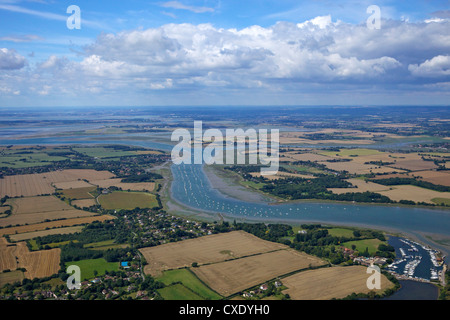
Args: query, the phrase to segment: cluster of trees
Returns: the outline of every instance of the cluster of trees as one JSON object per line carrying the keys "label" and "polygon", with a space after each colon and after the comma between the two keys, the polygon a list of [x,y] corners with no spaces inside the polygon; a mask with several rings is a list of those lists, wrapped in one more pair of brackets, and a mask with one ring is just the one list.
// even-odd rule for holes
{"label": "cluster of trees", "polygon": [[149,182],[153,182],[158,179],[163,179],[163,178],[160,174],[149,172],[145,172],[147,173],[129,175],[125,177],[120,182],[129,183]]}
{"label": "cluster of trees", "polygon": [[347,188],[352,185],[339,176],[329,175],[319,175],[314,179],[292,178],[275,180],[271,184],[267,184],[262,187],[261,190],[270,194],[283,198],[292,200],[303,199],[318,199],[342,201],[368,202],[371,203],[392,203],[393,201],[387,197],[377,193],[367,191],[365,192],[350,192],[342,194],[335,194],[328,190],[328,188]]}
{"label": "cluster of trees", "polygon": [[40,237],[35,238],[37,246],[41,249],[45,249],[46,244],[68,241],[76,241],[79,243],[85,244],[114,239],[116,243],[126,243],[129,237],[130,237],[126,227],[119,218],[112,224],[108,222],[93,222],[85,226],[81,232],[70,234],[57,234]]}
{"label": "cluster of trees", "polygon": [[276,242],[280,242],[284,243],[287,241],[281,238],[293,235],[292,226],[283,224],[269,224],[267,225],[263,223],[234,223],[235,230],[241,230],[245,231],[265,240]]}
{"label": "cluster of trees", "polygon": [[[124,271],[106,271],[106,274],[114,279],[103,279],[101,283],[97,283],[93,285],[75,291],[73,296],[68,296],[68,299],[94,300],[101,300],[106,299],[106,295],[101,292],[105,291],[109,292],[113,290],[117,293],[112,296],[113,299],[132,299],[131,297],[125,298],[130,292],[135,292],[139,290],[147,292],[149,296],[156,300],[162,299],[156,290],[165,286],[163,284],[157,281],[152,276],[145,276],[144,280],[140,277],[135,278],[128,277]],[[132,290],[127,290],[130,286]]]}
{"label": "cluster of trees", "polygon": [[48,244],[57,243],[68,242],[67,244],[60,246],[61,250],[61,262],[76,261],[86,259],[90,259],[103,258],[110,262],[120,261],[121,257],[125,256],[131,249],[118,248],[105,250],[91,250],[84,245],[114,239],[114,243],[126,243],[131,241],[133,236],[129,231],[126,225],[119,219],[113,224],[106,222],[94,222],[85,226],[81,232],[72,234],[62,234],[48,235],[43,237],[39,237],[35,239],[37,246],[39,250],[52,248]]}
{"label": "cluster of trees", "polygon": [[61,263],[73,261],[77,261],[87,259],[94,259],[103,258],[109,262],[120,262],[127,254],[132,249],[126,248],[121,248],[102,250],[91,250],[84,247],[82,243],[74,242],[69,242],[69,243],[61,247]]}
{"label": "cluster of trees", "polygon": [[441,192],[450,192],[450,188],[449,186],[439,185],[434,184],[426,181],[418,180],[414,178],[406,178],[394,177],[396,178],[376,179],[376,183],[377,183],[388,186],[399,185],[412,185],[429,189]]}

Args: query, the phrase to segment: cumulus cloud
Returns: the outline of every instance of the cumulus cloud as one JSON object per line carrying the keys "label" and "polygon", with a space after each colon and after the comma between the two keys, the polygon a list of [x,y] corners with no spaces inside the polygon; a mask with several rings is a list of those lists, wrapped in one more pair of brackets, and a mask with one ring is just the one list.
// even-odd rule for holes
{"label": "cumulus cloud", "polygon": [[[282,78],[300,81],[304,80],[327,81],[363,77],[374,78],[402,65],[396,58],[384,55],[365,58],[363,54],[358,56],[349,54],[339,46],[340,39],[335,38],[341,36],[338,25],[331,25],[331,17],[324,18],[314,19],[303,24],[281,23],[269,28],[254,26],[240,30],[216,28],[209,24],[196,25],[186,24],[170,24],[154,29],[127,31],[116,34],[102,34],[92,45],[85,47],[85,52],[88,57],[96,56],[109,63],[122,63],[135,71],[151,76],[168,75],[175,79],[209,77],[216,73],[222,74],[231,81],[234,76],[238,82],[243,77],[251,82],[257,78],[262,81]],[[97,59],[100,68],[101,61]],[[117,69],[114,65],[111,69]]]}
{"label": "cumulus cloud", "polygon": [[19,54],[13,49],[1,48],[0,51],[0,70],[14,70],[21,69],[25,66],[27,62],[26,58]]}
{"label": "cumulus cloud", "polygon": [[450,56],[439,55],[420,64],[415,64],[409,65],[408,69],[410,70],[413,75],[420,77],[431,77],[450,76]]}

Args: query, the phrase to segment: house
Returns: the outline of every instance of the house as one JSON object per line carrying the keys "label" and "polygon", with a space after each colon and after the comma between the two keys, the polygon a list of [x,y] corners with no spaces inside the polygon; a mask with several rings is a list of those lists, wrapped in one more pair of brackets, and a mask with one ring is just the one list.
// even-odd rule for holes
{"label": "house", "polygon": [[260,286],[260,289],[263,291],[267,290],[268,288],[267,284],[264,284]]}

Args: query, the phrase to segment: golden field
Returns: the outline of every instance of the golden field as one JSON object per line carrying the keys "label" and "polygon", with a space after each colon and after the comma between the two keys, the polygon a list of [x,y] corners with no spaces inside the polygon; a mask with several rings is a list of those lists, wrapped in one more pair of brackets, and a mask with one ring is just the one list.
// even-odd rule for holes
{"label": "golden field", "polygon": [[200,265],[210,263],[218,262],[250,255],[288,248],[287,246],[281,244],[263,240],[243,231],[234,231],[228,233],[216,234],[188,240],[160,245],[155,247],[141,248],[139,250],[144,256],[148,263],[144,269],[145,273],[153,275],[157,275],[165,270],[186,267],[190,267],[193,262],[196,262]]}
{"label": "golden field", "polygon": [[[288,288],[282,292],[288,295],[294,300],[329,300],[335,298],[337,299],[344,298],[353,293],[368,293],[372,290],[369,290],[366,283],[371,274],[366,273],[368,267],[360,266],[351,266],[347,267],[339,267],[323,268],[315,270],[309,270],[292,275],[287,277],[282,280],[284,286]],[[394,286],[384,275],[381,275],[381,289],[373,291],[380,293]]]}

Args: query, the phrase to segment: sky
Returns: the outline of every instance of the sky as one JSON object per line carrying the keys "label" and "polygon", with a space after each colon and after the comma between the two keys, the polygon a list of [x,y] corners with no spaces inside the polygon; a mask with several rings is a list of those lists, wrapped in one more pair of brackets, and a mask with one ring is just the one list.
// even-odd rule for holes
{"label": "sky", "polygon": [[[368,1],[286,0],[180,0],[176,1],[112,0],[0,0],[0,107],[11,108],[49,106],[92,106],[275,105],[450,105],[450,0],[372,0]],[[73,10],[73,4],[79,8],[79,13]]]}

